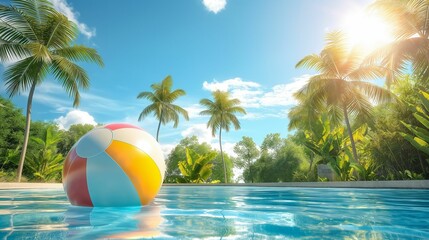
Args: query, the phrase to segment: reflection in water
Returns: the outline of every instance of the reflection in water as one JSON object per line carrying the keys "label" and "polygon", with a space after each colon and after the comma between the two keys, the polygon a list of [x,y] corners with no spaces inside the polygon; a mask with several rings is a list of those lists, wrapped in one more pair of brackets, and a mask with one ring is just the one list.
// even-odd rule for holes
{"label": "reflection in water", "polygon": [[123,232],[111,235],[105,237],[110,238],[133,239],[147,238],[152,237],[162,236],[160,225],[164,222],[164,218],[161,215],[161,211],[164,206],[158,205],[153,204],[148,206],[142,207],[140,212],[133,216],[137,222],[137,229],[134,231]]}
{"label": "reflection in water", "polygon": [[[161,215],[161,211],[166,206],[154,204],[143,206],[144,207],[122,207],[118,208],[108,207],[98,207],[94,208],[70,206],[65,214],[65,222],[69,224],[69,228],[75,229],[79,231],[69,231],[68,238],[82,239],[83,238],[96,238],[135,239],[161,236],[162,232],[159,227],[164,220]],[[88,228],[97,229],[88,233]]]}
{"label": "reflection in water", "polygon": [[394,190],[283,188],[201,186],[171,187],[167,186],[162,188],[152,205],[141,207],[104,208],[71,207],[62,190],[49,191],[33,190],[0,191],[0,239],[128,239],[255,239],[429,239],[429,190]]}

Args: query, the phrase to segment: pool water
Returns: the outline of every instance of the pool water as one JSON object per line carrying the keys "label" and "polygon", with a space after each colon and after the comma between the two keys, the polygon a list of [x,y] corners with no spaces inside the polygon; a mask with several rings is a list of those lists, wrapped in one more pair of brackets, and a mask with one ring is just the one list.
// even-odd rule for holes
{"label": "pool water", "polygon": [[137,239],[313,239],[429,239],[429,190],[358,189],[258,187],[194,186],[164,186],[152,204],[142,207],[110,208],[92,208],[71,206],[62,189],[44,190],[37,189],[23,190],[0,190],[0,239],[122,239],[126,238]]}

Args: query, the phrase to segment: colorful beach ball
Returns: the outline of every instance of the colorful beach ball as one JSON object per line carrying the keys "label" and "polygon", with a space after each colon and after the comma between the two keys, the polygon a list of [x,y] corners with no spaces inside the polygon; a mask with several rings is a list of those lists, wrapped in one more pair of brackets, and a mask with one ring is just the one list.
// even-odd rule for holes
{"label": "colorful beach ball", "polygon": [[65,159],[63,173],[63,186],[71,204],[81,206],[128,206],[145,205],[151,202],[157,194],[163,182],[165,170],[164,158],[159,144],[151,135],[140,128],[129,124],[111,124],[96,128],[84,135],[72,148]]}

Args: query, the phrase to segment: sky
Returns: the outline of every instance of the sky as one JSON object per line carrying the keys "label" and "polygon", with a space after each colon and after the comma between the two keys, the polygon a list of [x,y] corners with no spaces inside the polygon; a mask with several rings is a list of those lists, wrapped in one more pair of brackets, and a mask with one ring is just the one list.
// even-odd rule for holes
{"label": "sky", "polygon": [[[80,34],[76,42],[95,48],[103,58],[105,66],[101,67],[94,64],[78,63],[87,70],[91,83],[90,89],[81,91],[81,105],[77,108],[72,107],[73,100],[67,96],[59,83],[51,75],[37,88],[34,97],[32,116],[33,120],[54,122],[64,129],[76,123],[103,124],[118,122],[126,122],[140,126],[151,134],[156,135],[157,121],[153,116],[137,122],[140,112],[148,105],[148,101],[136,98],[140,91],[151,91],[150,84],[161,82],[168,74],[173,78],[173,89],[183,89],[187,94],[174,102],[188,110],[190,121],[181,118],[177,129],[170,123],[161,127],[159,141],[166,154],[184,137],[195,135],[202,141],[208,142],[218,149],[217,138],[213,138],[206,126],[208,118],[198,115],[203,108],[198,103],[203,98],[211,98],[211,92],[218,89],[230,92],[232,97],[239,98],[248,115],[239,115],[241,129],[222,134],[225,151],[232,153],[232,147],[244,136],[250,136],[259,145],[268,133],[280,133],[284,138],[289,134],[287,113],[296,103],[292,94],[304,85],[313,72],[305,69],[295,69],[295,64],[306,55],[320,52],[324,44],[324,36],[329,31],[344,27],[351,17],[362,11],[371,2],[367,0],[179,0],[112,1],[98,0],[85,1],[79,0],[51,0],[55,7],[78,25]],[[10,99],[24,112],[28,92]],[[0,95],[7,98],[2,76]],[[0,66],[1,74],[8,64]],[[1,4],[11,4],[3,0]]]}

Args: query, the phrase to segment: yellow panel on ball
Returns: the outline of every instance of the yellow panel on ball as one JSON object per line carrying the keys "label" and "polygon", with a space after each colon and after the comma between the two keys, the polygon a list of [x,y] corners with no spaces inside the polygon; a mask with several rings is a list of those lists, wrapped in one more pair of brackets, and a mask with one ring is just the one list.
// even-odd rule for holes
{"label": "yellow panel on ball", "polygon": [[129,144],[114,140],[106,150],[107,154],[111,156],[126,173],[135,187],[139,195],[143,205],[150,203],[157,194],[162,184],[162,179],[160,170],[154,160],[147,154],[141,150]]}

